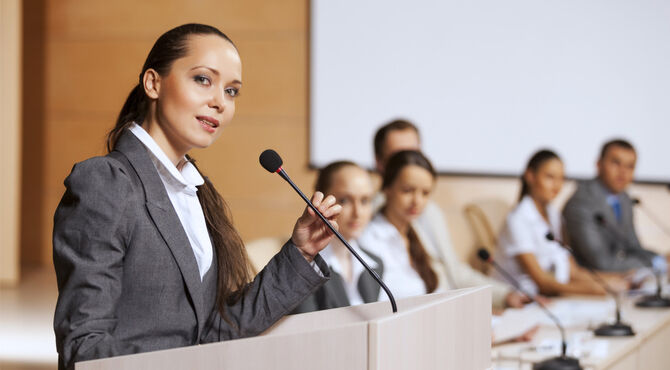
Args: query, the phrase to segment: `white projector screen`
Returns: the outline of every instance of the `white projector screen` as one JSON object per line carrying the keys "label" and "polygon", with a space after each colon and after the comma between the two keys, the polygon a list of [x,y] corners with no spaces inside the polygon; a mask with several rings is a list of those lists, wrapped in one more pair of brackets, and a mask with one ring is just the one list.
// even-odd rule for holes
{"label": "white projector screen", "polygon": [[670,183],[670,46],[670,0],[445,0],[441,1],[419,0],[311,0],[310,161],[312,166],[320,167],[334,160],[348,159],[373,168],[372,137],[379,126],[395,118],[406,118],[420,126],[424,150],[440,173],[518,176],[534,150],[546,147],[557,151],[564,160],[568,177],[587,178],[594,176],[599,147],[607,140],[617,137],[629,139],[638,149],[637,181]]}

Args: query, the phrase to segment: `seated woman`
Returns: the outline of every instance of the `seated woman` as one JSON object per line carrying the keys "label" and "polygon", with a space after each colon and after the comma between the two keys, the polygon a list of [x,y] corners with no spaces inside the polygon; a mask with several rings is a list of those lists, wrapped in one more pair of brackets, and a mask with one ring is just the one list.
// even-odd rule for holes
{"label": "seated woman", "polygon": [[[525,290],[532,294],[556,295],[573,294],[602,295],[606,293],[604,289],[596,283],[586,270],[576,264],[570,253],[557,242],[548,240],[547,234],[552,233],[556,239],[561,239],[562,222],[559,211],[550,204],[558,195],[562,187],[564,179],[564,166],[557,154],[548,150],[540,150],[531,157],[522,176],[522,188],[518,204],[509,214],[498,239],[498,259],[505,269],[515,276]],[[615,277],[607,277],[618,290],[626,285],[622,280]]]}
{"label": "seated woman", "polygon": [[[369,174],[363,169],[354,163],[346,161],[340,161],[329,164],[320,171],[317,179],[315,188],[333,194],[342,207],[342,211],[336,220],[341,234],[365,261],[372,268],[382,277],[383,265],[381,259],[363,248],[364,244],[360,245],[357,240],[372,217],[372,208],[371,199],[373,195],[373,189]],[[327,248],[323,250],[320,254],[331,269],[331,279],[305,300],[293,312],[300,313],[372,302],[377,301],[380,290],[380,286],[339,240],[335,237]]]}
{"label": "seated woman", "polygon": [[[386,202],[373,219],[361,238],[361,242],[374,253],[380,256],[384,264],[384,280],[396,298],[412,296],[443,290],[445,270],[427,250],[425,237],[419,234],[419,230],[412,227],[412,223],[424,210],[435,184],[436,174],[429,160],[418,151],[409,150],[396,152],[388,161],[383,177],[382,188]],[[386,299],[385,295],[381,295],[379,299]]]}

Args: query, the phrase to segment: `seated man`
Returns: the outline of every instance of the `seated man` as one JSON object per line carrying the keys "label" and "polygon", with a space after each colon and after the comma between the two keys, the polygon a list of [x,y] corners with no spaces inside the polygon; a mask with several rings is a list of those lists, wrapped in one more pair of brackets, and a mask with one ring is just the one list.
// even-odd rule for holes
{"label": "seated man", "polygon": [[666,270],[666,259],[641,247],[635,231],[633,221],[632,200],[625,191],[632,181],[636,162],[636,153],[634,147],[625,140],[617,139],[605,143],[601,150],[600,158],[597,163],[598,175],[595,179],[579,182],[577,190],[567,203],[563,211],[568,240],[575,251],[578,263],[601,270],[622,272],[643,267],[653,267],[657,272]]}
{"label": "seated man", "polygon": [[[459,259],[451,244],[451,240],[443,213],[436,203],[429,200],[423,212],[413,223],[413,228],[430,239],[430,243],[436,250],[427,251],[444,265],[448,284],[450,289],[456,289],[484,285],[492,285],[492,302],[495,307],[502,308],[506,306],[515,307],[521,307],[526,302],[524,297],[514,291],[512,287],[486,276]],[[410,122],[402,120],[395,120],[378,129],[374,139],[374,144],[376,163],[376,168],[379,174],[383,174],[387,160],[395,153],[402,150],[420,150],[420,141],[418,128]],[[380,192],[373,201],[376,209],[385,202]]]}

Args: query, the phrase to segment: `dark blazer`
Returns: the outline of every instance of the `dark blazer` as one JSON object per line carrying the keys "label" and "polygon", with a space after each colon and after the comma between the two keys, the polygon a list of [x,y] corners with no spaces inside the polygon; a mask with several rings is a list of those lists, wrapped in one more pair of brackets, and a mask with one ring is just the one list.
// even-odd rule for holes
{"label": "dark blazer", "polygon": [[[621,206],[621,220],[617,221],[614,211],[607,201],[608,191],[597,178],[592,180],[579,182],[577,190],[564,207],[563,214],[565,221],[565,228],[568,240],[577,255],[577,261],[581,264],[591,266],[599,270],[614,271],[621,271],[648,266],[650,265],[650,258],[654,256],[653,252],[643,249],[638,239],[634,228],[632,202],[629,196],[624,192],[617,195]],[[615,228],[618,232],[611,231],[596,222],[595,214],[601,214],[610,228]],[[615,233],[621,234],[619,238]]]}
{"label": "dark blazer", "polygon": [[53,254],[59,292],[54,321],[54,325],[60,368],[72,368],[77,361],[178,347],[257,335],[293,309],[326,281],[329,275],[328,267],[320,256],[315,259],[325,277],[320,276],[289,241],[256,277],[238,303],[229,306],[227,310],[232,326],[222,319],[215,308],[217,267],[215,257],[212,266],[201,281],[196,260],[188,239],[146,148],[131,132],[127,131],[120,136],[115,152],[76,164],[65,182],[66,191],[54,215]]}
{"label": "dark blazer", "polygon": [[[344,286],[344,281],[341,275],[331,270],[330,280],[303,301],[292,313],[302,313],[341,307],[351,306]],[[365,303],[377,302],[380,291],[380,286],[367,271],[363,271],[359,277],[357,284],[358,290]],[[378,256],[362,248],[360,249],[377,264],[377,267],[372,269],[381,277],[383,276],[383,262]],[[358,263],[357,260],[352,263]]]}

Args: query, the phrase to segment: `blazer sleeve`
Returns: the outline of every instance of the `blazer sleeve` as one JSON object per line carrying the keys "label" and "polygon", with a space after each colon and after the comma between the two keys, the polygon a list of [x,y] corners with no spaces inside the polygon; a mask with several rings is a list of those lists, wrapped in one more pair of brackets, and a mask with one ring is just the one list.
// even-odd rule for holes
{"label": "blazer sleeve", "polygon": [[208,330],[204,330],[201,340],[204,343],[255,336],[266,330],[282,317],[292,312],[304,299],[312,294],[330,278],[330,271],[326,263],[319,254],[315,257],[315,261],[323,276],[317,273],[311,264],[307,262],[295,245],[288,241],[246,288],[240,299],[235,303],[228,306],[226,312],[229,321],[224,320],[215,307]]}
{"label": "blazer sleeve", "polygon": [[126,212],[132,190],[131,182],[117,161],[106,157],[97,157],[75,165],[71,173],[65,181],[66,191],[55,213],[53,236],[53,257],[59,292],[54,319],[54,328],[61,367],[71,368],[78,361],[139,351],[129,344],[116,340],[112,334],[116,324],[115,308],[121,294],[126,237],[129,225]]}

